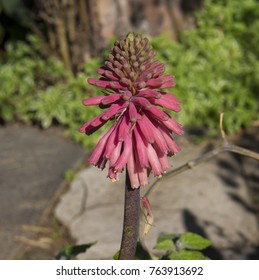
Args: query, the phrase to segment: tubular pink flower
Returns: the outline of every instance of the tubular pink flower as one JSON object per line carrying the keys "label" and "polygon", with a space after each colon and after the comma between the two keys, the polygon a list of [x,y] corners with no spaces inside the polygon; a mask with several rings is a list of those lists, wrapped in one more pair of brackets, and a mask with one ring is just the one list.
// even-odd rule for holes
{"label": "tubular pink flower", "polygon": [[137,120],[138,115],[137,110],[133,102],[130,102],[129,105],[129,117],[131,122],[135,123]]}
{"label": "tubular pink flower", "polygon": [[157,119],[161,121],[165,121],[169,119],[170,118],[168,114],[167,114],[163,111],[157,107],[156,106],[152,106],[148,111],[147,113],[153,118]]}
{"label": "tubular pink flower", "polygon": [[127,163],[127,167],[129,176],[131,183],[131,187],[134,189],[139,187],[140,185],[139,179],[139,175],[136,168],[136,165],[134,157],[133,151],[132,149]]}
{"label": "tubular pink flower", "polygon": [[145,139],[148,143],[154,143],[155,139],[154,134],[152,128],[153,128],[150,124],[150,123],[145,115],[143,115],[141,119],[137,122],[137,125],[143,134],[143,135]]}
{"label": "tubular pink flower", "polygon": [[137,158],[141,168],[145,168],[145,169],[149,167],[148,159],[147,154],[147,146],[144,141],[144,139],[141,133],[138,128],[137,126],[134,130],[134,137],[135,141],[134,144]]}
{"label": "tubular pink flower", "polygon": [[90,163],[102,169],[109,163],[108,172],[108,177],[113,181],[118,180],[118,174],[127,168],[131,183],[132,188],[137,188],[148,184],[148,175],[151,170],[153,174],[160,177],[171,165],[166,157],[172,155],[180,151],[172,136],[171,132],[181,135],[183,132],[181,125],[170,116],[163,108],[176,112],[180,110],[180,101],[172,94],[164,92],[163,89],[175,86],[174,76],[170,75],[164,75],[165,70],[165,66],[158,61],[154,59],[156,52],[152,50],[152,46],[149,43],[148,39],[141,36],[129,33],[126,37],[116,41],[111,53],[103,65],[97,71],[101,78],[89,78],[88,83],[106,90],[105,96],[100,96],[92,97],[83,101],[83,105],[90,106],[99,105],[100,108],[106,108],[104,112],[81,126],[80,132],[90,135],[110,120],[114,123],[104,136],[100,139],[89,160]]}
{"label": "tubular pink flower", "polygon": [[123,169],[127,163],[132,153],[132,140],[131,136],[128,135],[127,134],[123,143],[123,151],[120,156],[116,163],[114,165],[114,170],[117,172],[122,172]]}
{"label": "tubular pink flower", "polygon": [[121,94],[113,94],[109,95],[105,97],[101,100],[101,104],[106,105],[111,104],[109,103],[113,103],[120,99],[121,99]]}
{"label": "tubular pink flower", "polygon": [[155,176],[160,177],[163,173],[163,171],[161,165],[159,161],[158,156],[155,150],[150,143],[147,147],[147,152],[148,158],[152,171],[154,175]]}
{"label": "tubular pink flower", "polygon": [[84,105],[87,106],[99,105],[100,104],[102,100],[106,98],[105,96],[95,96],[97,97],[92,97],[85,100],[83,102]]}
{"label": "tubular pink flower", "polygon": [[111,127],[108,131],[99,141],[92,154],[89,159],[89,162],[94,165],[98,165],[97,164],[99,160],[102,156],[104,148],[105,148],[106,142],[108,138],[114,130],[114,127]]}

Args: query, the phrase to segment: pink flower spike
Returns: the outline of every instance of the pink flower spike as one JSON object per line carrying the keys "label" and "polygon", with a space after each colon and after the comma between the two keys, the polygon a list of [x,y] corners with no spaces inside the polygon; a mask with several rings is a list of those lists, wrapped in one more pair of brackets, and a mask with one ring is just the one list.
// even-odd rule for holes
{"label": "pink flower spike", "polygon": [[125,139],[123,143],[124,143],[123,147],[123,151],[117,162],[116,162],[114,166],[114,170],[116,170],[116,172],[122,172],[122,170],[125,166],[127,163],[132,152],[132,140],[131,135],[126,135]]}
{"label": "pink flower spike", "polygon": [[101,100],[101,104],[105,105],[116,102],[118,100],[121,98],[121,94],[113,94],[109,95],[105,97]]}
{"label": "pink flower spike", "polygon": [[83,104],[87,106],[96,105],[105,110],[100,114],[80,127],[80,132],[90,135],[104,125],[107,121],[112,121],[111,127],[105,135],[100,139],[89,160],[93,164],[102,170],[108,162],[108,177],[113,181],[118,180],[118,174],[127,168],[133,189],[148,184],[148,177],[151,170],[155,176],[161,176],[165,170],[169,168],[170,164],[167,158],[180,150],[171,135],[171,131],[177,134],[182,134],[183,130],[180,124],[171,117],[168,112],[163,110],[163,108],[176,112],[180,110],[180,101],[172,94],[164,92],[163,89],[175,86],[174,76],[165,74],[165,65],[154,59],[156,54],[149,43],[148,39],[130,32],[126,37],[116,41],[110,54],[102,66],[97,71],[100,76],[99,79],[95,78],[89,78],[87,83],[101,88],[105,91],[104,96],[91,97],[83,101]]}
{"label": "pink flower spike", "polygon": [[86,106],[99,105],[101,102],[105,97],[106,96],[96,96],[94,97],[93,97],[83,100],[83,104]]}

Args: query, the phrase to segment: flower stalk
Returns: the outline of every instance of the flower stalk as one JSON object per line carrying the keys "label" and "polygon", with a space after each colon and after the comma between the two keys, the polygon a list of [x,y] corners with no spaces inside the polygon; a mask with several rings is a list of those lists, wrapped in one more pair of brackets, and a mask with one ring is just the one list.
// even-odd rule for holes
{"label": "flower stalk", "polygon": [[140,188],[132,189],[130,180],[128,172],[126,172],[125,194],[124,211],[124,217],[122,237],[120,250],[119,255],[119,260],[130,260],[134,259],[136,251],[139,230],[140,214]]}

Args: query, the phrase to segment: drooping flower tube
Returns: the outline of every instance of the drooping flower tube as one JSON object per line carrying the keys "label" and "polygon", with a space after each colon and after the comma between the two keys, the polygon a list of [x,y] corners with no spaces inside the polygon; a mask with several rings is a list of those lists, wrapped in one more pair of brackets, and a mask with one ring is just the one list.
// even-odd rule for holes
{"label": "drooping flower tube", "polygon": [[109,121],[112,121],[112,125],[98,143],[89,159],[91,164],[103,169],[108,165],[108,177],[113,181],[118,180],[118,174],[127,168],[132,188],[137,188],[148,184],[148,178],[150,171],[157,177],[161,177],[170,166],[167,156],[171,156],[180,151],[171,134],[183,134],[182,126],[166,112],[161,109],[164,108],[176,112],[180,110],[180,102],[173,94],[165,92],[166,89],[175,86],[174,75],[164,75],[165,66],[155,59],[156,52],[153,51],[148,39],[130,32],[126,37],[116,41],[111,53],[102,67],[97,70],[101,77],[88,79],[89,84],[105,89],[105,95],[92,97],[83,101],[83,105],[90,106],[100,105],[105,111],[80,127],[80,132],[90,135]]}

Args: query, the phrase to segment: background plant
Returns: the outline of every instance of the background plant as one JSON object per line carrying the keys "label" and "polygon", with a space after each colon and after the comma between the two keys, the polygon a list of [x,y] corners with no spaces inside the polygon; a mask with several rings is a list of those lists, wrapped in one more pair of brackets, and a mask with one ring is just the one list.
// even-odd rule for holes
{"label": "background plant", "polygon": [[190,127],[203,125],[210,134],[214,134],[217,130],[217,119],[220,111],[226,112],[225,124],[227,132],[233,132],[250,123],[252,119],[258,118],[259,62],[258,58],[259,52],[259,38],[257,34],[258,26],[259,6],[257,0],[242,1],[206,0],[203,9],[196,14],[197,28],[179,34],[180,42],[176,44],[172,42],[164,35],[153,39],[153,44],[158,53],[160,61],[166,61],[168,72],[176,74],[177,85],[173,91],[182,101],[184,105],[180,116],[181,122]]}
{"label": "background plant", "polygon": [[[175,43],[165,35],[152,38],[151,42],[158,54],[158,59],[167,65],[167,72],[175,74],[177,85],[173,91],[182,102],[183,106],[182,112],[177,116],[184,125],[191,129],[195,127],[202,128],[206,135],[214,135],[218,130],[218,116],[221,111],[225,111],[225,127],[227,132],[232,132],[249,125],[251,121],[258,118],[259,62],[259,38],[257,34],[258,26],[259,6],[257,0],[238,1],[214,0],[206,0],[202,9],[196,15],[197,28],[179,34],[179,42]],[[34,35],[29,35],[25,41],[11,41],[6,44],[5,53],[0,58],[0,118],[4,123],[17,120],[28,123],[37,123],[46,128],[53,124],[63,125],[66,129],[66,135],[88,147],[92,146],[102,133],[101,129],[95,137],[86,137],[78,133],[78,129],[83,121],[97,115],[98,108],[90,107],[86,109],[80,105],[82,99],[99,94],[98,89],[92,89],[86,82],[86,78],[96,76],[96,70],[102,62],[102,58],[91,58],[81,71],[74,75],[67,71],[62,63],[58,59],[44,56],[42,52],[43,46],[39,39]]]}

